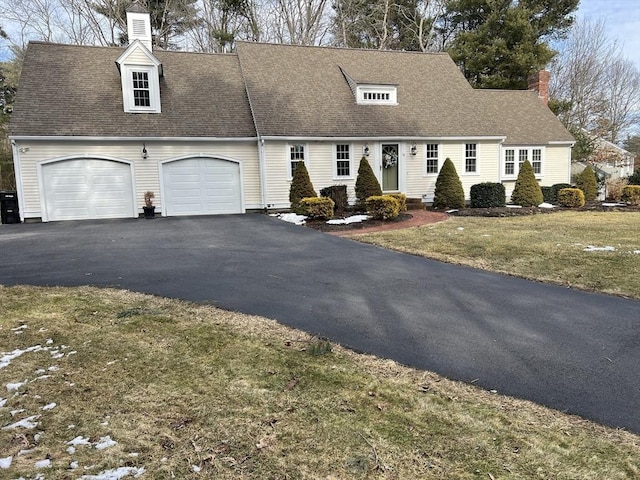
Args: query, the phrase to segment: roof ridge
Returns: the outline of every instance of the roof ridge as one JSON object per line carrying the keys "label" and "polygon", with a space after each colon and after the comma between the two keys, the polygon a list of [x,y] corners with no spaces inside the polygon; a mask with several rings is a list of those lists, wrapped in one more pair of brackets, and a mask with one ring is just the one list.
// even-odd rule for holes
{"label": "roof ridge", "polygon": [[343,47],[332,45],[305,45],[281,43],[251,41],[245,40],[236,40],[236,44],[245,44],[266,46],[279,47],[304,48],[309,49],[319,49],[345,51],[352,51],[382,53],[407,54],[412,55],[423,55],[446,56],[450,55],[446,52],[426,52],[418,51],[396,50],[387,49],[383,50],[370,48]]}

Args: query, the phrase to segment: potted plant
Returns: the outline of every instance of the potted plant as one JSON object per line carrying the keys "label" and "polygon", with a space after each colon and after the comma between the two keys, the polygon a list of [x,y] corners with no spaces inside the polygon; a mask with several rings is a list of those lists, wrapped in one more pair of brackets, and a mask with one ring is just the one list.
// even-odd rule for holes
{"label": "potted plant", "polygon": [[144,218],[151,219],[155,217],[155,207],[153,204],[153,200],[155,196],[154,192],[150,191],[146,191],[144,195],[145,206],[143,208],[144,214]]}

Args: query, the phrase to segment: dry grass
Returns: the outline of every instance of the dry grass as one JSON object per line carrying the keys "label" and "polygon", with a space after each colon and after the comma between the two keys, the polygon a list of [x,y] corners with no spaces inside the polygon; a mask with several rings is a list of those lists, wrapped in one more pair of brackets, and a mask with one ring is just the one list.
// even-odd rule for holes
{"label": "dry grass", "polygon": [[[25,353],[0,370],[5,405],[0,408],[0,427],[36,414],[39,425],[33,429],[0,430],[0,459],[13,456],[11,467],[0,471],[0,478],[35,477],[35,462],[50,457],[52,465],[43,471],[48,479],[74,478],[120,467],[145,468],[142,478],[291,479],[412,479],[423,478],[468,479],[474,478],[607,479],[639,478],[640,474],[640,438],[629,433],[610,429],[527,402],[494,394],[391,362],[353,353],[337,346],[322,356],[308,353],[316,339],[268,320],[170,300],[115,290],[14,287],[0,287],[0,346],[4,353],[39,345],[50,349]],[[107,435],[118,444],[103,450],[81,445],[68,452],[68,442],[79,435],[94,444]],[[13,393],[5,388],[9,382],[28,382]],[[56,403],[55,409],[42,410],[42,406]]]}
{"label": "dry grass", "polygon": [[[471,217],[454,217],[439,224],[394,231],[358,235],[351,238],[396,250],[444,261],[587,290],[640,298],[640,212],[615,213],[611,212],[559,212],[554,214],[501,218]],[[616,251],[585,252],[588,245],[599,247],[612,246]]]}

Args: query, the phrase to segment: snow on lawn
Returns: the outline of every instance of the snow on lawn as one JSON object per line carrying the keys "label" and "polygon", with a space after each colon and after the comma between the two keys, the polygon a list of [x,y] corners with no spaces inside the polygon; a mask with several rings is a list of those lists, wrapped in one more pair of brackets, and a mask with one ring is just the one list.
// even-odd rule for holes
{"label": "snow on lawn", "polygon": [[587,247],[582,250],[586,252],[607,251],[616,251],[616,248],[612,246],[597,247],[597,246],[588,245]]}
{"label": "snow on lawn", "polygon": [[[43,436],[42,423],[46,425],[46,421],[41,423],[42,418],[56,414],[58,404],[54,402],[44,402],[43,406],[38,407],[38,412],[27,412],[22,408],[9,410],[12,406],[17,407],[20,403],[12,405],[12,399],[25,395],[24,386],[29,384],[29,394],[38,399],[42,398],[37,393],[37,388],[33,382],[44,379],[60,379],[64,369],[57,365],[53,365],[46,368],[38,368],[33,373],[33,378],[22,381],[4,382],[4,389],[14,395],[6,399],[0,397],[0,410],[5,410],[13,417],[25,417],[6,425],[0,425],[1,430],[15,430],[17,435],[22,435],[25,430],[37,430],[33,437],[36,447],[30,449],[4,453],[13,453],[0,459],[0,469],[11,472],[14,458],[22,456],[32,462],[33,472],[28,478],[35,480],[45,480],[45,475],[41,472],[55,466],[55,460],[51,460],[49,456],[43,459],[37,444]],[[71,347],[64,345],[55,346],[52,338],[44,338],[44,343],[21,349],[16,349],[10,352],[0,352],[0,368],[4,372],[10,372],[12,363],[18,362],[23,355],[39,352],[48,352],[52,360],[58,360],[76,354],[75,350],[67,351]],[[93,435],[83,436],[79,435],[60,446],[60,450],[72,455],[76,452],[76,448],[83,446],[90,449],[97,455],[106,450],[119,444],[109,436],[95,437],[100,439],[93,442],[89,440]],[[127,477],[137,478],[145,472],[145,467],[119,467],[94,474],[86,474],[78,478],[89,480],[118,480]],[[21,333],[27,329],[27,324],[11,329],[14,333]],[[68,468],[72,469],[79,468],[79,463],[75,459],[68,464]],[[85,466],[84,471],[90,470],[92,466]],[[45,329],[40,329],[38,333],[44,333]],[[16,480],[26,480],[22,476]]]}
{"label": "snow on lawn", "polygon": [[299,215],[292,213],[282,213],[280,214],[272,214],[270,215],[278,218],[283,221],[297,225],[304,225],[306,222],[307,216]]}
{"label": "snow on lawn", "polygon": [[342,219],[333,219],[326,222],[327,224],[338,225],[348,224],[355,223],[359,223],[370,219],[369,215],[353,215]]}

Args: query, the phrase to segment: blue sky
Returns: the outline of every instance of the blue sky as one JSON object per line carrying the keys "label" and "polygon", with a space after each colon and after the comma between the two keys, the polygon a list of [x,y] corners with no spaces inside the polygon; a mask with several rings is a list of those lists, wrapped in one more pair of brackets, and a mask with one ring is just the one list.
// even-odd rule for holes
{"label": "blue sky", "polygon": [[629,60],[633,61],[638,69],[640,69],[640,1],[636,0],[581,0],[577,13],[577,17],[587,18],[592,20],[596,20],[601,18],[605,20],[609,39],[613,40],[617,39],[619,43],[623,48],[623,53]]}

